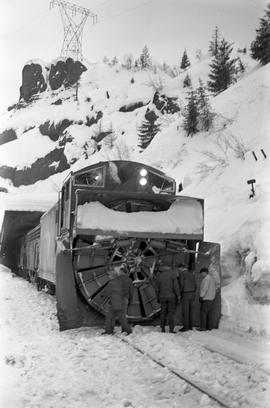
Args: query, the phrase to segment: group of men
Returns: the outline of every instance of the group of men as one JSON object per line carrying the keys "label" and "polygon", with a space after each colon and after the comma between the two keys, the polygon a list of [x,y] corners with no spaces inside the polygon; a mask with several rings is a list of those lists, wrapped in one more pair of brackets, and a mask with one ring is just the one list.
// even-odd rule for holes
{"label": "group of men", "polygon": [[[156,285],[157,299],[161,306],[160,321],[161,331],[165,333],[165,326],[168,319],[169,331],[175,334],[175,314],[177,303],[182,303],[183,327],[178,331],[183,332],[193,329],[194,304],[197,290],[197,286],[194,274],[190,268],[181,266],[176,270],[168,266],[163,268],[162,271],[157,274]],[[208,268],[203,267],[200,271],[202,277],[199,290],[200,312],[200,325],[199,330],[211,330],[213,326],[212,312],[217,289],[215,280],[209,273]]]}
{"label": "group of men", "polygon": [[[160,321],[161,331],[165,332],[166,323],[168,322],[170,332],[175,334],[175,314],[177,303],[182,303],[183,326],[179,331],[184,332],[193,328],[193,313],[196,294],[197,286],[194,274],[189,267],[181,266],[176,269],[165,265],[157,274],[156,281],[156,291],[157,299],[161,306]],[[127,309],[133,298],[133,284],[127,273],[126,267],[123,264],[112,268],[109,272],[109,281],[106,287],[106,293],[109,298],[109,308],[106,317],[104,334],[113,334],[116,318],[122,326],[122,332],[130,334],[132,330],[127,320]],[[212,311],[217,288],[215,280],[209,273],[208,269],[204,267],[200,271],[202,278],[200,282],[199,294],[200,308],[200,325],[199,330],[211,330],[213,326]]]}

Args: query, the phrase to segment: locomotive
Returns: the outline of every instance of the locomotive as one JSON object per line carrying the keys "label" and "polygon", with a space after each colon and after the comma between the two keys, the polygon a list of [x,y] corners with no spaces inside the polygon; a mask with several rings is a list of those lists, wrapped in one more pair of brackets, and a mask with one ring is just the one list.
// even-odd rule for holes
{"label": "locomotive", "polygon": [[[57,312],[60,330],[72,329],[83,326],[93,326],[100,325],[108,308],[109,301],[105,289],[109,279],[109,271],[114,265],[125,264],[125,269],[133,281],[134,291],[133,299],[128,308],[127,314],[130,321],[139,323],[155,321],[159,314],[160,308],[155,291],[155,277],[162,268],[177,268],[180,264],[191,267],[198,281],[200,268],[204,266],[209,267],[211,273],[220,275],[220,246],[216,243],[204,242],[204,200],[198,198],[176,195],[176,181],[164,173],[148,165],[130,161],[117,160],[100,162],[70,173],[64,181],[57,203],[45,213],[27,211],[23,212],[6,211],[1,234],[1,256],[7,266],[36,285],[38,289],[43,289],[56,296]],[[195,323],[199,324],[199,295],[197,292],[194,313]],[[220,315],[220,299],[216,300],[215,313],[217,326]]]}

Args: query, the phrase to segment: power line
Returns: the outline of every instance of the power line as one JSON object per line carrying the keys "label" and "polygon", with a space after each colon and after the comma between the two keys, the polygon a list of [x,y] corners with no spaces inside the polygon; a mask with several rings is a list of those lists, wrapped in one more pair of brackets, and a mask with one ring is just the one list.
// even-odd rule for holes
{"label": "power line", "polygon": [[17,29],[11,32],[6,34],[7,35],[3,35],[3,37],[7,38],[19,32],[25,28],[36,23],[42,18],[43,18],[44,14],[48,14],[49,12],[48,8],[45,9],[36,15],[30,20],[27,21],[24,25]]}
{"label": "power line", "polygon": [[111,16],[107,18],[99,20],[99,23],[110,20],[110,19],[115,18],[124,14],[126,14],[130,12],[145,6],[148,4],[153,2],[155,0],[149,0],[145,2],[132,8],[125,10],[117,14]]}

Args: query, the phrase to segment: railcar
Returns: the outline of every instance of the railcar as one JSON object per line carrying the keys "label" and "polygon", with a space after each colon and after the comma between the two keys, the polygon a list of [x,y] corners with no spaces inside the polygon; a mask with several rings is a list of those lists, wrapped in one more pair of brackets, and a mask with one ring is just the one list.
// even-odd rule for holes
{"label": "railcar", "polygon": [[[155,279],[157,272],[163,268],[176,268],[180,264],[189,265],[199,280],[199,271],[202,266],[207,266],[214,275],[220,276],[220,246],[216,243],[204,242],[204,200],[197,198],[176,195],[176,181],[162,172],[150,166],[135,162],[118,160],[97,163],[71,173],[64,181],[57,203],[48,211],[42,214],[26,212],[15,215],[6,213],[2,229],[1,253],[5,255],[6,264],[42,289],[56,295],[57,303],[57,314],[61,330],[100,324],[108,308],[108,300],[105,288],[109,278],[109,269],[114,265],[125,264],[127,272],[132,279],[134,287],[134,297],[128,309],[128,320],[135,322],[151,322],[159,315],[160,307],[155,295]],[[195,323],[199,324],[198,292],[195,304]],[[220,315],[220,299],[215,308],[217,326]],[[21,227],[18,231],[16,220],[20,220]]]}

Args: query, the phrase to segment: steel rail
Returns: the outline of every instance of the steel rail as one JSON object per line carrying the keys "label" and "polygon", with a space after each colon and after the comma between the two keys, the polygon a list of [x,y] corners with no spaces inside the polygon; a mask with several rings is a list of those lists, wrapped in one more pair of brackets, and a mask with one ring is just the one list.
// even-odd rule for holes
{"label": "steel rail", "polygon": [[233,404],[227,401],[222,397],[200,383],[186,373],[177,371],[165,364],[155,358],[148,353],[144,351],[144,350],[128,341],[126,337],[122,337],[120,334],[115,334],[115,336],[141,354],[145,356],[155,363],[161,367],[166,369],[176,376],[180,379],[186,382],[194,388],[198,390],[202,393],[207,395],[211,399],[218,403],[221,406],[225,408],[233,408]]}

